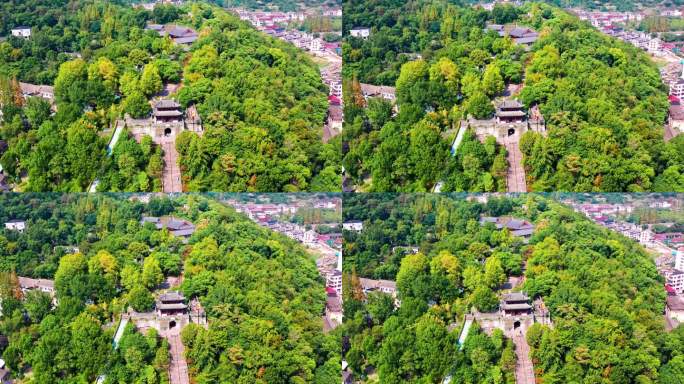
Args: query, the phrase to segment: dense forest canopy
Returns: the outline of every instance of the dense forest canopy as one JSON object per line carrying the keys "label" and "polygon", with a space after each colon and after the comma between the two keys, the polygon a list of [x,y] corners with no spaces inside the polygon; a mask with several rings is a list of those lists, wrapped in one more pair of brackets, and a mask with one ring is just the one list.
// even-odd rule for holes
{"label": "dense forest canopy", "polygon": [[216,18],[205,22],[207,34],[193,45],[184,68],[186,80],[178,95],[181,105],[196,104],[204,120],[205,134],[201,137],[187,131],[178,137],[176,146],[181,156],[180,163],[190,191],[297,191],[301,190],[332,191],[339,190],[339,140],[334,140],[327,144],[321,142],[322,127],[327,111],[327,89],[321,81],[318,69],[304,52],[287,43],[269,37],[264,34],[243,26],[234,16],[217,12]]}
{"label": "dense forest canopy", "polygon": [[[309,253],[293,240],[260,227],[225,205],[204,196],[188,195],[177,198],[154,198],[147,203],[136,201],[125,195],[25,194],[0,195],[0,220],[26,220],[24,233],[3,229],[0,235],[0,293],[3,303],[0,332],[9,338],[9,344],[0,351],[13,375],[18,378],[32,370],[34,383],[55,383],[94,382],[99,375],[106,375],[106,383],[168,383],[169,345],[152,330],[143,336],[130,324],[116,350],[112,351],[112,339],[120,314],[129,307],[139,311],[151,310],[154,302],[153,294],[166,277],[184,275],[180,288],[188,299],[198,298],[208,315],[209,328],[187,326],[182,333],[194,382],[274,383],[299,382],[330,384],[338,382],[340,366],[339,345],[334,336],[323,335],[321,315],[325,301],[324,285]],[[155,216],[172,215],[195,223],[197,230],[187,243],[150,224],[140,225],[142,215]],[[50,296],[39,292],[17,294],[17,275],[55,279],[57,305],[53,307]]]}
{"label": "dense forest canopy", "polygon": [[[3,11],[0,32],[6,36],[11,28],[24,24],[32,27],[32,38],[10,37],[0,43],[0,103],[3,113],[0,136],[9,146],[0,159],[9,180],[19,184],[19,189],[31,191],[83,191],[98,177],[100,191],[160,191],[163,165],[161,148],[144,138],[138,143],[132,138],[123,137],[110,157],[105,153],[114,121],[125,113],[135,118],[147,117],[151,110],[148,100],[162,90],[164,83],[183,83],[176,96],[184,108],[195,104],[204,123],[204,136],[186,133],[176,140],[186,188],[193,191],[214,190],[235,191],[258,190],[270,191],[339,190],[339,139],[323,144],[321,136],[327,110],[327,89],[320,79],[318,67],[304,53],[293,46],[259,32],[227,11],[200,2],[182,6],[158,5],[152,11],[98,0],[78,0],[70,2],[29,2],[12,9],[14,2],[0,2]],[[148,23],[185,25],[199,31],[200,38],[188,51],[168,38],[144,29]],[[40,98],[22,99],[19,82],[54,85],[55,106]]]}
{"label": "dense forest canopy", "polygon": [[[398,2],[379,0],[370,4],[354,1],[345,4],[344,31],[357,27],[372,28],[368,39],[347,37],[344,46],[346,97],[343,164],[351,181],[363,189],[374,191],[426,191],[442,180],[444,191],[493,191],[505,189],[506,151],[484,143],[485,148],[477,148],[478,144],[461,145],[452,157],[448,151],[459,121],[466,116],[482,119],[490,118],[494,111],[491,101],[502,94],[507,84],[523,84],[522,90],[512,96],[523,102],[526,108],[538,106],[546,121],[547,135],[527,131],[519,141],[528,189],[535,191],[684,191],[684,163],[679,153],[684,142],[679,137],[665,144],[662,137],[668,108],[667,93],[656,67],[646,54],[634,47],[604,35],[560,9],[535,2],[518,8],[508,5],[498,5],[490,12],[478,8],[456,6],[444,1],[420,1]],[[493,32],[484,30],[486,23],[524,25],[538,31],[540,36],[529,52]],[[363,101],[360,83],[395,85],[398,113],[394,117],[388,107],[376,101]]]}
{"label": "dense forest canopy", "polygon": [[[166,22],[175,20],[179,12],[172,7],[159,7],[153,12],[101,2],[83,1],[68,3],[25,3],[12,10],[13,2],[3,2],[3,34],[9,33],[9,29],[22,24],[32,27],[32,37],[28,39],[12,37],[0,44],[0,100],[3,114],[0,136],[9,146],[0,159],[6,175],[22,189],[32,191],[83,191],[100,174],[103,190],[122,191],[144,191],[161,190],[162,151],[145,138],[140,144],[131,139],[124,138],[111,156],[106,156],[105,148],[111,134],[107,129],[121,111],[144,107],[150,109],[143,95],[157,93],[162,81],[178,81],[181,67],[170,58],[183,51],[154,33],[143,30],[146,22]],[[44,99],[33,97],[23,101],[18,81],[35,84],[54,85],[55,108]],[[146,74],[139,85],[136,72],[144,67]]]}
{"label": "dense forest canopy", "polygon": [[[377,377],[380,383],[439,383],[449,374],[465,383],[515,383],[516,356],[510,341],[497,330],[489,337],[475,326],[460,349],[457,342],[464,316],[472,307],[482,311],[496,310],[499,302],[495,292],[509,276],[525,276],[522,289],[534,298],[542,298],[552,314],[553,328],[536,324],[527,331],[527,338],[537,378],[546,383],[594,382],[631,383],[677,383],[684,371],[684,326],[665,334],[662,318],[665,293],[651,256],[636,242],[603,228],[547,197],[532,195],[516,198],[490,198],[486,204],[466,201],[463,195],[410,195],[373,194],[345,197],[344,220],[363,220],[365,229],[359,233],[345,231],[344,262],[345,277],[344,296],[345,314],[343,355],[358,378]],[[532,221],[536,230],[527,245],[505,230],[477,223],[480,215],[511,216]],[[360,289],[358,277],[396,279],[400,307],[396,308],[390,295],[372,294],[366,297]],[[407,255],[393,251],[394,246],[419,246],[419,253]]]}

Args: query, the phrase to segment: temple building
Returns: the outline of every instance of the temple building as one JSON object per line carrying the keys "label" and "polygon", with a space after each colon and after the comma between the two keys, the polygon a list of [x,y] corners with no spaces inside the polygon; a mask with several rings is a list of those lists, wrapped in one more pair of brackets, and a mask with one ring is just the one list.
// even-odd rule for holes
{"label": "temple building", "polygon": [[496,108],[496,115],[497,123],[503,124],[512,123],[525,123],[527,114],[523,109],[523,105],[516,100],[505,100],[498,104]]}
{"label": "temple building", "polygon": [[527,295],[521,292],[514,292],[512,293],[504,294],[501,301],[500,308],[504,316],[514,316],[529,315],[533,313],[533,308],[529,303],[530,299]]}
{"label": "temple building", "polygon": [[180,104],[172,100],[161,100],[155,103],[153,112],[154,118],[155,123],[160,123],[183,122],[183,113],[180,109]]}
{"label": "temple building", "polygon": [[156,310],[158,316],[172,316],[183,315],[187,313],[187,306],[185,303],[185,299],[183,295],[176,291],[164,293],[158,297],[156,304]]}
{"label": "temple building", "polygon": [[528,221],[507,216],[493,217],[484,216],[480,218],[479,224],[484,226],[488,223],[491,223],[495,225],[496,229],[508,229],[513,236],[520,237],[527,239],[534,233],[534,225]]}
{"label": "temple building", "polygon": [[187,220],[170,216],[157,217],[143,216],[140,222],[141,226],[143,226],[147,223],[153,224],[157,230],[167,229],[171,235],[182,238],[186,241],[195,232],[195,225]]}

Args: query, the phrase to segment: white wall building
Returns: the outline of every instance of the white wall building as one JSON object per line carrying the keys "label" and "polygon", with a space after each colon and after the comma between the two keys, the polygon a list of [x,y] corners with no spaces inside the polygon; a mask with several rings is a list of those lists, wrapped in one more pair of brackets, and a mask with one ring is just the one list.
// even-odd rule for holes
{"label": "white wall building", "polygon": [[343,223],[343,228],[344,230],[353,231],[359,232],[363,230],[363,222],[359,221],[354,221],[350,222],[347,222]]}
{"label": "white wall building", "polygon": [[12,220],[5,223],[5,228],[9,230],[12,230],[22,232],[25,230],[26,226],[26,222],[21,220]]}
{"label": "white wall building", "polygon": [[306,244],[312,244],[316,243],[318,234],[314,231],[313,230],[309,230],[305,232],[304,233],[303,238],[303,242]]}
{"label": "white wall building", "polygon": [[309,47],[310,51],[314,52],[318,52],[322,50],[322,44],[321,39],[320,39],[315,38],[311,40]]}
{"label": "white wall building", "polygon": [[13,28],[11,31],[12,36],[25,38],[29,38],[31,35],[31,27],[25,26],[18,26],[20,27]]}
{"label": "white wall building", "polygon": [[326,286],[332,288],[341,296],[342,294],[342,272],[336,269],[331,271],[326,274]]}
{"label": "white wall building", "polygon": [[653,233],[650,229],[646,229],[641,231],[640,235],[639,242],[645,245],[649,245],[652,244],[653,240]]}
{"label": "white wall building", "polygon": [[684,293],[684,271],[675,270],[666,274],[667,283],[679,294]]}
{"label": "white wall building", "polygon": [[370,29],[368,28],[356,28],[350,30],[350,34],[352,37],[363,38],[368,38],[370,35]]}

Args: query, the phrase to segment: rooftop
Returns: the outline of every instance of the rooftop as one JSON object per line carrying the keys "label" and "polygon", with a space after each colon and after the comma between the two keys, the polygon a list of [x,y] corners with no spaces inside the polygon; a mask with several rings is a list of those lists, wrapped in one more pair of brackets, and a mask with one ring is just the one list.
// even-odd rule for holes
{"label": "rooftop", "polygon": [[173,100],[165,99],[164,100],[160,100],[156,102],[154,107],[157,109],[162,109],[181,108],[180,104]]}
{"label": "rooftop", "polygon": [[41,288],[54,289],[54,281],[46,279],[36,279],[25,277],[18,277],[18,281],[21,288],[26,289],[32,289]]}
{"label": "rooftop", "polygon": [[156,110],[154,113],[155,116],[166,117],[182,116],[184,114],[180,111],[176,110]]}
{"label": "rooftop", "polygon": [[185,299],[184,296],[177,291],[170,291],[159,295],[159,300],[163,302],[179,301],[183,301]]}
{"label": "rooftop", "polygon": [[525,294],[521,292],[513,292],[505,294],[502,295],[502,299],[507,302],[525,301],[529,301],[529,297]]}
{"label": "rooftop", "polygon": [[673,120],[684,120],[684,106],[678,104],[676,105],[671,105],[669,111],[670,118]]}
{"label": "rooftop", "polygon": [[684,311],[684,299],[680,296],[667,296],[666,301],[667,306],[670,310],[679,311]]}
{"label": "rooftop", "polygon": [[505,310],[527,310],[532,308],[530,304],[526,303],[518,303],[514,304],[504,304],[500,307]]}
{"label": "rooftop", "polygon": [[516,100],[504,100],[497,105],[497,108],[505,110],[512,109],[521,109],[523,108],[523,104]]}

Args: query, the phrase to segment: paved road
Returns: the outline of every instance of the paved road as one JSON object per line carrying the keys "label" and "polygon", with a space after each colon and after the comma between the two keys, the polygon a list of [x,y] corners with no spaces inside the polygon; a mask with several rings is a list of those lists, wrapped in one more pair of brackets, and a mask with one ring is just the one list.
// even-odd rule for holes
{"label": "paved road", "polygon": [[527,189],[525,179],[525,172],[522,163],[522,154],[519,148],[517,139],[507,138],[505,141],[505,146],[509,156],[507,158],[509,165],[507,176],[507,188],[508,192],[527,192]]}
{"label": "paved road", "polygon": [[334,129],[325,124],[323,128],[323,134],[322,139],[324,143],[327,143],[330,139],[334,137],[340,133],[340,131],[336,129]]}
{"label": "paved road", "polygon": [[171,357],[169,367],[169,374],[170,384],[189,384],[189,380],[187,363],[184,356],[184,347],[181,341],[181,336],[177,333],[167,336],[170,346],[170,353]]}
{"label": "paved road", "polygon": [[161,143],[164,154],[164,165],[162,179],[163,191],[164,193],[177,192],[182,192],[181,173],[178,163],[178,154],[175,145],[174,139],[170,138],[165,138]]}
{"label": "paved road", "polygon": [[664,128],[664,141],[668,141],[680,134],[680,132],[676,129],[675,129],[668,124],[666,124]]}
{"label": "paved road", "polygon": [[532,362],[529,356],[529,347],[523,334],[518,329],[512,339],[515,345],[515,350],[517,358],[515,372],[516,380],[516,384],[535,384],[534,371]]}

